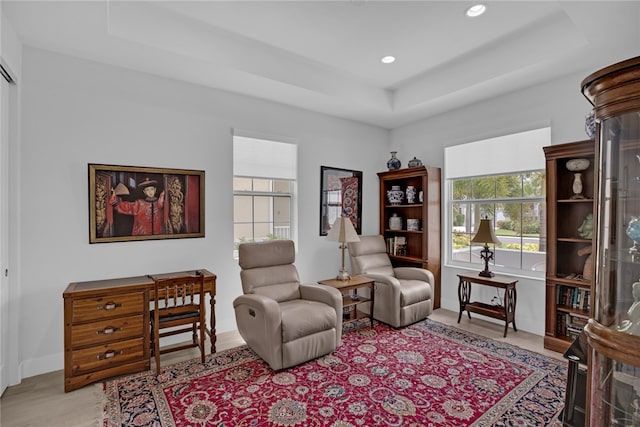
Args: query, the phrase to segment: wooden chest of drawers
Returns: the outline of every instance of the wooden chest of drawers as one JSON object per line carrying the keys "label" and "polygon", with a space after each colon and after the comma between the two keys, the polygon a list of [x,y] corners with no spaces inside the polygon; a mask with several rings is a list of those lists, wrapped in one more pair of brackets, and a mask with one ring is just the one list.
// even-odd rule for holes
{"label": "wooden chest of drawers", "polygon": [[78,283],[71,283],[64,292],[65,342],[65,391],[70,391],[96,381],[116,375],[143,371],[150,369],[149,318],[149,302],[148,279],[130,278]]}
{"label": "wooden chest of drawers", "polygon": [[64,305],[65,391],[69,392],[88,384],[113,376],[150,370],[150,315],[149,304],[153,294],[154,278],[163,278],[188,274],[203,274],[205,279],[205,293],[210,296],[210,323],[207,331],[211,344],[211,353],[215,353],[216,336],[215,331],[215,313],[216,275],[204,269],[115,279],[71,283],[63,293]]}

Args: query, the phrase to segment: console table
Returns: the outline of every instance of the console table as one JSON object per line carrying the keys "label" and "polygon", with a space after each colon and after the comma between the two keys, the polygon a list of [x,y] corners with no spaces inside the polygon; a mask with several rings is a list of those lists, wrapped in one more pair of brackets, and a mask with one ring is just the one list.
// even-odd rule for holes
{"label": "console table", "polygon": [[205,291],[210,297],[210,324],[207,330],[211,343],[211,353],[215,353],[215,313],[216,275],[205,269],[103,280],[70,283],[63,294],[64,304],[65,392],[71,391],[91,383],[113,376],[150,370],[150,302],[154,299],[153,291],[154,279],[159,278],[200,273],[205,277]]}
{"label": "console table", "polygon": [[[509,323],[512,323],[514,331],[517,331],[515,320],[516,296],[516,286],[517,280],[507,277],[496,276],[492,277],[483,277],[476,274],[458,274],[459,280],[458,293],[460,308],[458,322],[459,324],[463,313],[466,309],[469,319],[471,318],[470,312],[474,312],[483,315],[505,321],[504,336],[506,338]],[[480,302],[470,302],[472,283],[503,289],[505,290],[504,299],[502,305],[492,305]]]}

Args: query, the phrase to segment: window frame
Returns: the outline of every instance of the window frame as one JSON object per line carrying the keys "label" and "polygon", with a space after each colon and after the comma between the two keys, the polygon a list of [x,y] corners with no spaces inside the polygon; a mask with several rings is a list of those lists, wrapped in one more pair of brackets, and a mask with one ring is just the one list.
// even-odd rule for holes
{"label": "window frame", "polygon": [[[287,197],[289,201],[289,239],[293,240],[297,247],[298,207],[298,144],[295,139],[279,136],[274,138],[257,132],[239,129],[233,129],[232,143],[233,147],[232,186],[233,200],[232,211],[233,256],[236,260],[238,256],[235,228],[236,224],[236,195],[250,195],[254,197],[270,197],[270,215],[273,216],[274,203],[273,197]],[[252,178],[251,191],[241,190],[236,190],[236,178]],[[254,191],[255,185],[254,180],[270,180],[269,191]],[[288,192],[279,191],[274,183],[278,181],[284,181],[289,182]],[[255,202],[253,199],[251,205],[252,224],[255,224],[253,207]],[[271,218],[271,224],[273,224],[275,218]],[[252,239],[256,231],[252,230]],[[271,225],[271,232],[275,231]]]}
{"label": "window frame", "polygon": [[[528,203],[539,204],[540,220],[539,244],[541,248],[545,248],[546,238],[545,222],[546,214],[546,170],[542,168],[534,170],[505,172],[475,176],[460,176],[446,179],[445,205],[447,210],[445,217],[447,235],[445,239],[445,266],[470,270],[482,269],[482,262],[454,260],[453,253],[454,249],[453,238],[455,231],[454,206],[467,204],[471,210],[473,205],[492,205],[493,214],[491,218],[496,232],[496,205],[511,204],[515,203],[520,204],[522,213],[522,205]],[[516,197],[496,197],[496,190],[493,198],[468,198],[461,200],[454,200],[454,181],[471,180],[482,178],[496,178],[501,176],[516,175],[523,176],[531,173],[542,173],[541,189],[543,193],[539,196],[525,196],[524,187],[520,196]],[[546,251],[538,250],[544,260],[544,268],[537,270],[532,270],[496,265],[495,260],[490,263],[492,272],[530,278],[544,278],[546,267]],[[469,223],[468,231],[462,232],[473,238],[476,224]],[[520,250],[520,262],[521,268],[525,250],[521,245]],[[522,244],[523,232],[521,228],[519,236]],[[490,249],[495,251],[495,245],[490,245]],[[496,235],[500,240],[500,234]]]}
{"label": "window frame", "polygon": [[[252,228],[252,239],[247,241],[255,241],[255,224],[270,224],[271,234],[276,239],[275,227],[276,227],[273,215],[271,215],[270,221],[256,221],[254,213],[255,201],[255,197],[267,197],[271,199],[270,204],[271,214],[275,206],[274,198],[285,198],[289,200],[289,219],[288,223],[289,227],[289,234],[287,239],[296,240],[294,213],[295,215],[295,193],[296,181],[291,179],[271,178],[233,175],[233,186],[234,210],[233,215],[234,239],[234,257],[237,258],[237,246],[242,242],[236,241],[235,234],[235,228],[237,224],[251,224]],[[248,222],[244,221],[236,221],[235,201],[236,196],[252,197],[251,216],[252,221]],[[235,178],[250,179],[252,184],[252,190],[235,190]],[[270,181],[270,190],[266,191],[254,189],[256,180]],[[289,190],[286,192],[278,191],[274,191],[274,187],[275,181],[289,182]]]}

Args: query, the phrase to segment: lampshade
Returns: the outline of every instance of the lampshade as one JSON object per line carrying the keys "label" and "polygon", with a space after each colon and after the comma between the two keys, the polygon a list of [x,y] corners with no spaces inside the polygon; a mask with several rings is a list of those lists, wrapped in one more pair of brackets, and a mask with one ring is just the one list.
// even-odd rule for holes
{"label": "lampshade", "polygon": [[342,255],[342,265],[336,278],[337,280],[346,281],[350,279],[350,276],[345,267],[345,250],[347,246],[346,243],[351,242],[356,242],[360,240],[356,232],[350,219],[345,216],[338,217],[327,234],[327,240],[340,242],[340,247]]}
{"label": "lampshade", "polygon": [[356,242],[360,240],[354,227],[350,219],[346,216],[338,217],[331,227],[327,235],[327,240],[340,242],[341,243]]}
{"label": "lampshade", "polygon": [[471,241],[473,243],[485,245],[489,243],[498,244],[502,243],[495,236],[491,221],[491,220],[486,218],[480,220],[480,224],[475,235]]}

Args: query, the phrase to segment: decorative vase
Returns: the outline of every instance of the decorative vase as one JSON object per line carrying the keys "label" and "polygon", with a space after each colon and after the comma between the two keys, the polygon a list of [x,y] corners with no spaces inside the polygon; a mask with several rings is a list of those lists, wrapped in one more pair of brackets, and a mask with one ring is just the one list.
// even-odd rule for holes
{"label": "decorative vase", "polygon": [[396,213],[392,213],[394,214],[389,218],[389,229],[392,230],[401,230],[402,228],[402,217],[399,217]]}
{"label": "decorative vase", "polygon": [[392,157],[388,160],[387,165],[388,169],[391,170],[395,170],[400,168],[401,166],[401,161],[396,157],[397,151],[392,151],[390,152]]}
{"label": "decorative vase", "polygon": [[582,178],[582,174],[579,172],[586,170],[590,164],[590,160],[585,158],[581,158],[577,159],[572,159],[566,162],[566,168],[570,171],[574,172],[574,178],[572,188],[574,194],[570,199],[582,199],[586,198],[582,194],[583,189]]}
{"label": "decorative vase", "polygon": [[591,112],[585,116],[585,131],[587,135],[590,139],[595,139],[596,127],[594,110],[591,110]]}
{"label": "decorative vase", "polygon": [[584,197],[582,194],[583,187],[582,182],[582,174],[580,173],[575,173],[574,175],[574,179],[572,187],[574,194],[571,198],[572,199],[583,199]]}
{"label": "decorative vase", "polygon": [[415,203],[416,193],[416,188],[413,186],[407,186],[406,191],[406,199],[407,203],[411,204]]}
{"label": "decorative vase", "polygon": [[408,162],[408,167],[413,168],[411,167],[415,167],[422,166],[423,165],[422,161],[414,156],[414,158]]}
{"label": "decorative vase", "polygon": [[404,193],[401,188],[400,186],[392,186],[391,190],[387,191],[387,196],[388,200],[391,205],[397,205],[401,204],[404,198]]}

